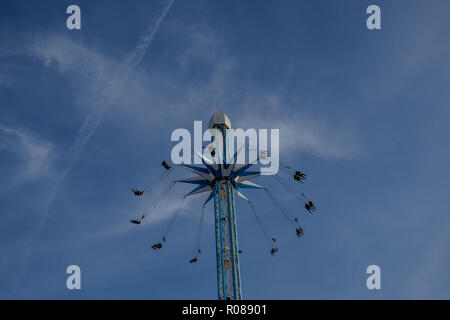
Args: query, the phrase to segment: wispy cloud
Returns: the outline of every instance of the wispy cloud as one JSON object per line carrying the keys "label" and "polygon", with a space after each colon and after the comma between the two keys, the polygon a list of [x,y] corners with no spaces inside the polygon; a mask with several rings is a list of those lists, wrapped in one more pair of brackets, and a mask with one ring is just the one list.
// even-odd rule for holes
{"label": "wispy cloud", "polygon": [[[81,127],[69,151],[64,169],[57,176],[54,181],[53,187],[49,193],[45,211],[41,219],[32,231],[29,238],[26,242],[25,259],[19,279],[25,274],[31,253],[31,247],[34,237],[45,224],[49,214],[49,207],[53,202],[65,178],[75,165],[82,151],[94,133],[107,111],[120,94],[127,80],[142,60],[155,37],[163,21],[175,1],[169,0],[162,12],[156,19],[152,21],[135,47],[126,57],[122,64],[115,64],[91,50],[60,37],[49,37],[43,42],[41,38],[38,43],[30,47],[31,53],[43,61],[46,66],[50,67],[54,65],[63,72],[73,72],[74,70],[89,81],[95,91],[86,102],[92,106]],[[39,149],[34,148],[21,136],[34,157],[43,156]],[[33,170],[37,169],[34,164]]]}
{"label": "wispy cloud", "polygon": [[[60,177],[61,183],[77,162],[81,152],[92,136],[103,118],[105,114],[120,94],[125,84],[130,76],[142,60],[155,37],[163,21],[173,4],[175,0],[169,0],[166,6],[158,18],[152,21],[135,47],[126,57],[123,64],[115,65],[105,60],[99,55],[83,47],[61,38],[53,38],[45,46],[39,45],[34,48],[36,53],[44,60],[45,64],[49,66],[54,62],[63,70],[65,71],[83,66],[82,70],[86,70],[90,77],[96,77],[95,81],[99,85],[94,87],[99,94],[94,96],[91,102],[92,107],[85,119],[79,131],[71,148],[68,162]],[[108,71],[105,78],[105,67]]]}
{"label": "wispy cloud", "polygon": [[[302,105],[297,106],[287,102],[279,92],[261,92],[258,90],[249,90],[242,104],[243,113],[237,124],[244,127],[272,128],[280,130],[280,153],[284,156],[290,156],[294,154],[304,153],[326,159],[351,159],[359,155],[361,151],[355,128],[350,125],[340,125],[332,123],[325,118],[312,115],[302,110]],[[251,106],[258,106],[255,113],[255,108],[251,108]]]}
{"label": "wispy cloud", "polygon": [[157,19],[151,22],[136,46],[133,51],[129,53],[126,57],[122,67],[125,71],[117,81],[105,88],[95,106],[89,113],[84,122],[74,142],[72,150],[73,155],[67,167],[62,174],[62,180],[69,173],[78,160],[80,154],[83,149],[94,133],[103,118],[105,113],[121,92],[125,83],[145,56],[145,54],[150,46],[159,30],[160,26],[173,4],[175,0],[169,0],[167,5]]}
{"label": "wispy cloud", "polygon": [[[350,122],[331,120],[325,117],[312,114],[305,110],[313,110],[314,102],[310,102],[306,105],[292,103],[283,88],[261,88],[255,80],[247,81],[240,74],[246,62],[234,55],[229,43],[225,42],[215,31],[199,25],[188,28],[188,32],[180,37],[187,45],[182,52],[174,54],[181,76],[168,79],[166,75],[160,74],[155,75],[141,74],[138,82],[156,84],[154,89],[133,82],[132,94],[123,97],[129,100],[123,102],[130,106],[127,112],[135,112],[137,122],[144,117],[146,123],[152,120],[142,116],[148,109],[148,103],[165,108],[152,108],[151,113],[160,117],[169,116],[172,123],[184,119],[184,123],[189,124],[184,117],[185,110],[189,110],[193,116],[192,120],[206,120],[216,109],[222,109],[230,115],[233,127],[250,128],[280,128],[281,152],[285,155],[304,153],[327,159],[353,159],[362,152],[356,126]],[[202,75],[207,81],[196,82],[195,76],[199,63],[207,71]],[[172,32],[181,32],[174,26]],[[190,82],[183,81],[189,75]],[[173,95],[175,89],[177,94]]]}
{"label": "wispy cloud", "polygon": [[20,170],[17,170],[17,177],[16,184],[36,179],[45,176],[47,177],[53,174],[52,165],[54,158],[54,148],[52,144],[24,131],[1,124],[0,125],[0,150],[11,152],[16,155],[21,166]]}

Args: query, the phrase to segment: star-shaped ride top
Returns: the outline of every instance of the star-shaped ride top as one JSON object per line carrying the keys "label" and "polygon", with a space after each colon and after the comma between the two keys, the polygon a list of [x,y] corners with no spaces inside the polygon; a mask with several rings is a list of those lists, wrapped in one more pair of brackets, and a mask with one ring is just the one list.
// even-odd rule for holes
{"label": "star-shaped ride top", "polygon": [[[198,176],[176,181],[199,185],[184,196],[185,197],[205,192],[211,192],[203,205],[206,205],[214,196],[214,186],[217,180],[228,180],[233,185],[235,194],[247,200],[249,199],[241,192],[241,189],[263,189],[265,188],[248,180],[261,176],[261,171],[246,171],[256,162],[252,162],[241,164],[237,163],[239,154],[244,146],[242,146],[234,155],[232,159],[227,159],[224,157],[226,161],[220,162],[214,156],[210,159],[201,154],[195,149],[195,153],[201,158],[203,166],[198,166],[185,164],[181,165]],[[210,124],[211,131],[218,123],[226,127],[230,128],[230,123],[228,117],[221,111],[217,111],[211,119]],[[212,150],[219,150],[219,156],[221,156],[220,152],[224,148],[217,146]]]}

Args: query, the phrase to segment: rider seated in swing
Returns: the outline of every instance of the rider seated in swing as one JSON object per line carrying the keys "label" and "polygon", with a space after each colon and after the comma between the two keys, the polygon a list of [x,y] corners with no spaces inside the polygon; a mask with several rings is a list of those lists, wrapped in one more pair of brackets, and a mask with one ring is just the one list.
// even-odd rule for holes
{"label": "rider seated in swing", "polygon": [[296,233],[297,237],[301,238],[300,237],[304,235],[303,229],[300,225],[297,229],[296,227]]}
{"label": "rider seated in swing", "polygon": [[274,254],[278,252],[278,248],[272,248],[271,251],[271,255],[274,256]]}
{"label": "rider seated in swing", "polygon": [[195,257],[189,261],[191,264],[197,262],[198,261],[197,257]]}
{"label": "rider seated in swing", "polygon": [[134,194],[136,196],[141,196],[143,195],[145,190],[131,189],[131,190]]}
{"label": "rider seated in swing", "polygon": [[162,244],[163,243],[159,242],[153,245],[152,246],[151,248],[154,250],[157,250],[162,248]]}
{"label": "rider seated in swing", "polygon": [[302,184],[304,179],[305,181],[306,175],[306,174],[300,171],[296,171],[294,175],[294,178],[295,180],[301,182]]}
{"label": "rider seated in swing", "polygon": [[140,219],[134,219],[130,220],[131,223],[136,224],[141,224],[142,220],[145,218],[145,214],[143,214]]}
{"label": "rider seated in swing", "polygon": [[165,160],[162,162],[162,166],[167,170],[171,169],[171,167]]}

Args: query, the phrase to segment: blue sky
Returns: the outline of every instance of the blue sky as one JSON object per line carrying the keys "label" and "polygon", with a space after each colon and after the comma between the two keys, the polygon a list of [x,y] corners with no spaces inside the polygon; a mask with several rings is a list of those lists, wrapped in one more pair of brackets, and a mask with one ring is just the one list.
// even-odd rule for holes
{"label": "blue sky", "polygon": [[[0,299],[94,299],[213,299],[217,297],[212,207],[208,207],[199,263],[190,265],[203,195],[188,200],[163,250],[156,253],[148,248],[159,238],[189,186],[177,185],[166,201],[140,226],[133,226],[127,221],[149,207],[156,196],[151,193],[137,200],[128,189],[146,184],[161,173],[160,161],[170,157],[172,131],[177,128],[192,128],[194,119],[206,122],[215,110],[224,109],[235,128],[280,128],[280,160],[308,173],[307,183],[298,188],[316,201],[319,209],[312,217],[269,176],[254,181],[269,187],[302,222],[306,235],[300,241],[263,193],[249,192],[267,228],[277,237],[280,254],[272,258],[246,203],[237,199],[239,241],[243,295],[246,299],[375,299],[450,298],[450,279],[447,272],[450,259],[450,199],[449,102],[450,58],[448,1],[233,1],[175,1],[162,20],[160,16],[170,1],[2,1],[0,5],[0,251]],[[78,264],[82,271],[82,291],[66,290],[66,266]],[[81,6],[82,30],[70,31],[66,28],[66,7],[72,3]],[[369,31],[365,25],[367,7],[378,3],[382,12],[382,30]],[[382,290],[367,290],[365,269],[372,264],[381,266]],[[190,176],[180,170],[171,178]]]}

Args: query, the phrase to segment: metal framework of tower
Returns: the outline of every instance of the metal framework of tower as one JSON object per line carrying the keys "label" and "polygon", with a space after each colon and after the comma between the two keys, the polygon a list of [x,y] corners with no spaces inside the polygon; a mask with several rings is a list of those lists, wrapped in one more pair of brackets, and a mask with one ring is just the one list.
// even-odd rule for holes
{"label": "metal framework of tower", "polygon": [[[214,197],[215,229],[217,266],[218,296],[220,300],[227,299],[236,300],[241,299],[241,290],[237,232],[236,223],[234,193],[234,185],[228,176],[216,179],[213,185]],[[227,139],[225,127],[217,128],[214,129],[220,130],[223,141],[222,145],[223,160],[226,166],[227,143]]]}
{"label": "metal framework of tower", "polygon": [[242,193],[241,189],[265,189],[249,180],[261,175],[260,171],[247,171],[253,163],[246,163],[238,164],[237,161],[240,149],[232,155],[233,151],[229,151],[227,129],[231,129],[231,123],[223,111],[216,111],[211,118],[208,128],[213,132],[211,140],[215,146],[214,152],[221,161],[213,161],[197,151],[195,152],[201,157],[203,166],[198,166],[183,164],[184,167],[198,176],[177,181],[199,185],[184,197],[204,192],[210,192],[203,206],[214,198],[215,239],[216,243],[217,277],[218,296],[219,300],[238,300],[242,298],[237,232],[235,202],[235,195],[248,200],[246,196]]}

